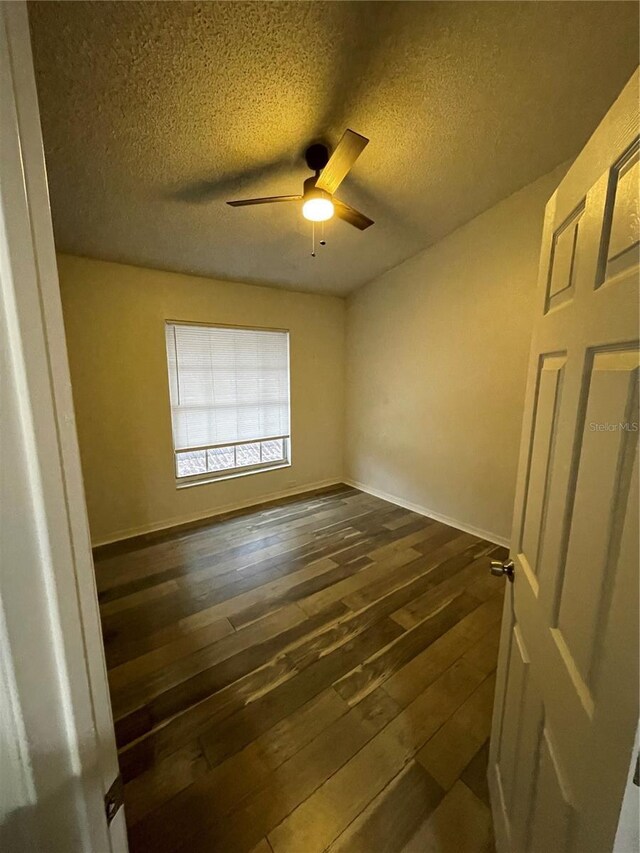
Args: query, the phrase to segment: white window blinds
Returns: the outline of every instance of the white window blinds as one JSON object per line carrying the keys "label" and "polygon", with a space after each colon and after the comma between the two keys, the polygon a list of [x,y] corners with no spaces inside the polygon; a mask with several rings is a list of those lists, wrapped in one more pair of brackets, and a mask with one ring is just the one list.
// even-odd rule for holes
{"label": "white window blinds", "polygon": [[288,332],[166,323],[166,338],[174,445],[174,450],[221,446],[240,442],[289,436],[289,379]]}

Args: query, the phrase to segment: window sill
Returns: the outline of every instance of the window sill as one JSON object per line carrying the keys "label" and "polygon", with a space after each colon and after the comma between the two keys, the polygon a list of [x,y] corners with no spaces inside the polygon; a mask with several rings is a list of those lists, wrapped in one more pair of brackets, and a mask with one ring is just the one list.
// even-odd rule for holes
{"label": "window sill", "polygon": [[194,479],[183,478],[186,481],[176,480],[176,489],[180,490],[197,486],[215,483],[229,480],[291,467],[291,461],[286,461],[263,467],[255,468],[243,471],[239,469],[228,474],[211,476],[210,474],[205,474],[198,478]]}

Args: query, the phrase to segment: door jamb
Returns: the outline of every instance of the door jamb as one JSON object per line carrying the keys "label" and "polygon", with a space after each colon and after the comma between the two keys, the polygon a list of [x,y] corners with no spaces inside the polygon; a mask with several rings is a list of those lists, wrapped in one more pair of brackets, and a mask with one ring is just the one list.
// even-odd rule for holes
{"label": "door jamb", "polygon": [[[108,828],[103,798],[118,773],[118,766],[73,406],[26,4],[22,2],[1,2],[0,7],[0,257],[0,328],[3,360],[7,368],[3,391],[3,427],[15,426],[15,446],[24,456],[24,467],[5,465],[9,475],[19,472],[17,483],[2,482],[3,494],[24,498],[19,528],[10,506],[3,507],[2,570],[0,577],[0,600],[6,620],[7,649],[3,674],[16,684],[11,706],[14,725],[25,733],[18,761],[24,780],[32,782],[28,799],[32,822],[55,821],[74,843],[66,849],[127,851],[123,810]],[[9,537],[23,538],[31,560],[19,566]],[[58,787],[55,813],[42,802],[57,781]],[[54,708],[41,707],[47,691],[61,701]],[[61,767],[69,779],[50,778]],[[36,753],[51,750],[47,763]],[[23,612],[32,593],[31,614]],[[7,674],[7,659],[13,670]]]}

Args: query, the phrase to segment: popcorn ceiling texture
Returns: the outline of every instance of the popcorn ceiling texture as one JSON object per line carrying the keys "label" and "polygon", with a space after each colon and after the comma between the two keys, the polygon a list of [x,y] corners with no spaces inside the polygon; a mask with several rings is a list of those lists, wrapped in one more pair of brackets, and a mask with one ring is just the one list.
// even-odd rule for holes
{"label": "popcorn ceiling texture", "polygon": [[[146,266],[302,289],[344,294],[384,272],[577,153],[634,70],[638,57],[638,5],[630,2],[460,2],[265,2],[32,2],[29,8],[56,240],[61,251]],[[347,126],[370,137],[371,142],[337,194],[377,221],[363,234],[338,220],[328,224],[326,246],[315,260],[310,257],[310,227],[295,204],[233,209],[223,203],[229,198],[298,193],[308,172],[301,156],[306,145],[322,137],[334,145]]]}

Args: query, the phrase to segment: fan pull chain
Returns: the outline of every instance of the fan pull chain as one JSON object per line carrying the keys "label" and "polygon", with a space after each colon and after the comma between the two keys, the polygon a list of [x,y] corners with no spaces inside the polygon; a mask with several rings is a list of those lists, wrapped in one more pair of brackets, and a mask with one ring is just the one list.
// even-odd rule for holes
{"label": "fan pull chain", "polygon": [[326,242],[324,234],[325,224],[324,219],[321,223],[321,232],[320,245],[325,247],[326,243]]}
{"label": "fan pull chain", "polygon": [[315,222],[312,221],[312,251],[311,255],[312,257],[316,257],[315,244]]}

